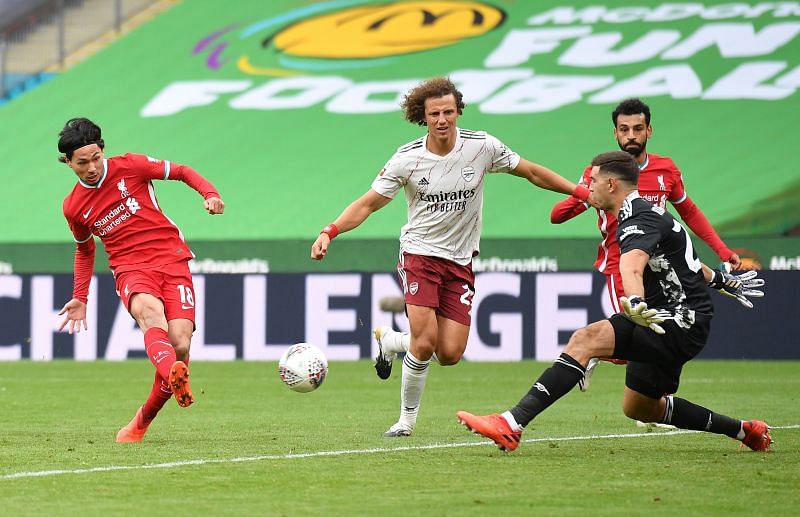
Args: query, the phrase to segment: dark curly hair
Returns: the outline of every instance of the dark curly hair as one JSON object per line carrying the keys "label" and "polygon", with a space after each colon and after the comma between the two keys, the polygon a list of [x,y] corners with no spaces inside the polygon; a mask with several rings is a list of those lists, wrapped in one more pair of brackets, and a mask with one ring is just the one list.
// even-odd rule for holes
{"label": "dark curly hair", "polygon": [[617,123],[617,119],[620,114],[625,115],[636,115],[642,113],[644,114],[646,123],[649,127],[651,118],[651,114],[649,106],[640,99],[638,98],[629,98],[620,102],[611,114],[613,125],[616,127]]}
{"label": "dark curly hair", "polygon": [[102,150],[104,147],[104,142],[101,136],[101,128],[89,119],[80,117],[68,120],[59,134],[58,149],[61,154],[58,159],[63,163],[71,159],[75,150],[90,144],[97,144]]}
{"label": "dark curly hair", "polygon": [[463,94],[458,90],[450,79],[446,77],[436,77],[423,82],[418,85],[406,94],[401,104],[404,114],[405,119],[412,123],[422,126],[426,125],[425,116],[425,101],[429,98],[437,98],[452,94],[456,101],[456,105],[459,115],[462,114],[465,105],[463,101]]}

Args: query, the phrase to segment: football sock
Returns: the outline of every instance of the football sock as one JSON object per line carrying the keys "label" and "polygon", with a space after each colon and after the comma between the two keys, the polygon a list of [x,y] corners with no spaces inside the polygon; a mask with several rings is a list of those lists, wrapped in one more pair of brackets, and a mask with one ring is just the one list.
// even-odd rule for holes
{"label": "football sock", "polygon": [[158,327],[154,327],[147,330],[144,335],[145,346],[145,350],[149,358],[156,368],[159,375],[165,380],[169,379],[170,370],[173,364],[176,360],[176,356],[174,348],[169,341],[168,336],[166,331]]}
{"label": "football sock", "polygon": [[742,421],[721,414],[715,413],[703,407],[683,399],[667,395],[665,413],[662,422],[673,425],[681,429],[694,430],[726,435],[733,438],[738,438],[740,433],[744,436],[742,429]]}
{"label": "football sock", "polygon": [[172,396],[172,392],[168,383],[161,378],[158,372],[156,372],[154,382],[149,396],[142,408],[143,425],[148,425],[155,417],[165,404]]}
{"label": "football sock", "polygon": [[410,345],[410,334],[407,332],[399,332],[392,329],[382,334],[381,339],[381,343],[387,353],[395,353],[408,352]]}
{"label": "football sock", "polygon": [[523,430],[523,426],[519,425],[514,417],[510,411],[504,411],[501,415],[507,422],[513,431],[520,432]]}
{"label": "football sock", "polygon": [[585,370],[581,364],[566,353],[562,353],[550,368],[544,371],[530,390],[519,402],[516,406],[509,410],[511,414],[519,425],[524,427],[539,414],[561,397],[570,391],[584,376]]}
{"label": "football sock", "polygon": [[413,429],[415,425],[421,398],[427,378],[429,361],[421,361],[415,358],[411,352],[407,352],[403,361],[401,389],[401,407],[400,422]]}

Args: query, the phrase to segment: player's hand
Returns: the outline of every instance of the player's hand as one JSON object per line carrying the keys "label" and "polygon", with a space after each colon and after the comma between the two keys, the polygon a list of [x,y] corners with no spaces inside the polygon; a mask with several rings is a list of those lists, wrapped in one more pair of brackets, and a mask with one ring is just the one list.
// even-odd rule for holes
{"label": "player's hand", "polygon": [[88,330],[88,327],[86,319],[86,304],[74,298],[66,303],[58,314],[59,315],[66,315],[58,330],[61,331],[69,323],[68,330],[69,334],[78,333],[81,331],[81,324],[84,330]]}
{"label": "player's hand", "polygon": [[204,207],[210,215],[223,214],[225,203],[218,197],[210,197],[204,201]]}
{"label": "player's hand", "polygon": [[659,324],[665,320],[659,316],[657,309],[649,309],[646,303],[640,298],[636,296],[631,297],[621,297],[620,300],[625,315],[635,323],[642,326],[649,328],[658,334],[665,334],[664,330]]}
{"label": "player's hand", "polygon": [[320,233],[311,248],[311,258],[315,260],[322,260],[326,254],[331,240],[329,236],[325,233]]}
{"label": "player's hand", "polygon": [[754,270],[747,271],[739,275],[735,275],[730,273],[727,265],[723,264],[719,269],[712,270],[713,276],[708,286],[717,290],[722,294],[729,297],[737,299],[742,305],[748,308],[753,308],[753,304],[749,298],[760,298],[764,296],[764,291],[755,288],[765,286],[765,281],[757,277],[758,273]]}
{"label": "player's hand", "polygon": [[733,254],[729,257],[727,261],[730,265],[732,269],[732,270],[737,271],[735,270],[740,270],[742,266],[742,262],[741,259],[738,254],[734,253],[731,253]]}
{"label": "player's hand", "polygon": [[592,207],[599,209],[601,209],[601,207],[593,192],[591,192],[589,197],[586,202],[586,203]]}

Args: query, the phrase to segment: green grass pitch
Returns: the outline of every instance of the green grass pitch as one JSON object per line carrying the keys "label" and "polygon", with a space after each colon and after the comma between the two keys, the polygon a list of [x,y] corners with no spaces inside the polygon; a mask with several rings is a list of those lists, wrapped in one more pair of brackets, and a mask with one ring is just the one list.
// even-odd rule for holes
{"label": "green grass pitch", "polygon": [[618,515],[651,513],[711,515],[752,514],[794,515],[800,500],[799,362],[694,361],[686,366],[679,395],[731,416],[764,419],[773,426],[774,451],[764,454],[739,449],[737,442],[721,436],[696,433],[645,432],[623,416],[619,408],[625,368],[601,364],[588,393],[573,391],[529,426],[517,451],[507,454],[458,425],[454,413],[461,408],[481,414],[506,409],[520,399],[546,363],[463,363],[454,367],[432,366],[415,436],[388,440],[380,435],[397,419],[399,400],[399,363],[390,381],[378,381],[370,362],[332,362],[327,382],[317,392],[297,395],[280,384],[275,363],[192,363],[192,383],[197,403],[185,410],[170,401],[140,444],[114,444],[115,431],[128,422],[148,392],[154,369],[144,360],[117,363],[64,361],[0,363],[0,515],[201,515],[487,515]]}

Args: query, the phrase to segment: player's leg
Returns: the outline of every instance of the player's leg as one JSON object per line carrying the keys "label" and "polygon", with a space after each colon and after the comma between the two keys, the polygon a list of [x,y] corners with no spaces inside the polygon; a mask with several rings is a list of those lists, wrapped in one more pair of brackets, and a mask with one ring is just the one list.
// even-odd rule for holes
{"label": "player's leg", "polygon": [[175,351],[177,359],[170,369],[168,381],[178,404],[182,407],[187,407],[195,401],[190,388],[188,363],[192,335],[195,328],[195,299],[192,279],[187,262],[180,262],[162,267],[164,281],[162,289],[166,318],[168,322],[168,338]]}
{"label": "player's leg", "polygon": [[403,360],[401,387],[401,408],[399,420],[383,435],[387,437],[409,436],[415,427],[421,399],[427,378],[430,359],[435,348],[435,341],[438,334],[436,312],[432,307],[409,305],[408,310],[411,334],[411,345]]}
{"label": "player's leg", "polygon": [[164,379],[156,372],[154,376],[154,382],[149,396],[144,405],[140,407],[133,419],[124,427],[119,430],[116,437],[116,442],[138,442],[142,440],[149,427],[150,424],[165,404],[172,396],[172,390]]}
{"label": "player's leg", "polygon": [[[624,293],[622,285],[621,276],[618,272],[605,273],[606,285],[612,312],[616,314],[621,312],[621,305],[619,299]],[[600,361],[607,361],[616,364],[626,364],[625,359],[604,358],[606,359],[592,358],[586,366],[586,372],[584,378],[579,383],[580,390],[584,392],[588,390],[592,378],[596,368]]]}
{"label": "player's leg", "polygon": [[375,360],[374,367],[379,378],[385,380],[390,377],[393,363],[399,352],[409,352],[411,336],[409,332],[403,332],[395,331],[391,326],[381,326],[375,328],[373,332],[378,346],[378,351]]}
{"label": "player's leg", "polygon": [[[435,300],[431,292],[426,293],[427,278],[422,273],[420,265],[422,258],[401,252],[397,265],[397,271],[404,293],[404,297],[388,297],[380,300],[380,308],[385,311],[394,313],[407,312],[406,303],[410,299],[418,304],[422,302],[416,298],[423,295],[427,301]],[[378,349],[374,365],[378,378],[385,380],[391,376],[393,362],[399,352],[408,352],[410,345],[410,332],[398,332],[389,326],[380,326],[373,330]],[[420,293],[420,280],[423,284],[422,293]],[[409,274],[413,280],[408,280]],[[409,270],[406,272],[407,262]]]}
{"label": "player's leg", "polygon": [[175,351],[169,340],[167,332],[168,327],[164,311],[164,305],[161,299],[147,292],[140,292],[130,295],[129,312],[137,322],[140,328],[144,333],[144,346],[148,357],[155,367],[159,375],[164,379],[168,379],[170,369],[176,360]]}
{"label": "player's leg", "polygon": [[[147,293],[137,293],[131,300],[131,313],[145,332],[145,346],[148,356],[155,366],[158,373],[169,385],[176,400],[181,407],[187,407],[192,404],[194,400],[189,384],[188,365],[183,361],[178,359],[178,351],[185,360],[188,356],[188,344],[193,328],[193,321],[183,318],[167,321],[164,306],[161,300]],[[176,338],[176,336],[188,336]]]}
{"label": "player's leg", "polygon": [[623,345],[617,347],[616,353],[631,360],[626,369],[626,387],[622,410],[631,418],[647,422],[657,422],[685,429],[722,434],[739,440],[754,450],[767,450],[771,442],[768,425],[760,421],[744,421],[717,413],[684,399],[668,394],[677,392],[683,365],[702,349],[707,339],[711,319],[697,314],[694,324],[686,331],[670,320],[663,323],[665,334],[659,335],[622,317],[611,318],[615,329],[620,335],[630,331],[630,338],[623,340]]}
{"label": "player's leg", "polygon": [[564,351],[551,367],[542,373],[526,395],[514,407],[500,415],[477,416],[464,411],[457,412],[459,419],[470,429],[495,441],[502,450],[512,451],[517,447],[523,430],[536,416],[549,407],[578,384],[579,380],[583,378],[586,366],[592,357],[612,357],[615,349],[615,330],[607,319],[591,324],[573,333]]}
{"label": "player's leg", "polygon": [[444,266],[446,273],[440,294],[437,314],[438,330],[435,354],[438,362],[444,366],[457,364],[463,355],[468,341],[471,322],[471,312],[474,293],[474,275],[470,265],[464,266],[448,261]]}
{"label": "player's leg", "polygon": [[189,380],[189,366],[188,368],[190,342],[194,327],[193,321],[183,318],[173,319],[168,322],[169,327],[168,334],[171,342],[175,348],[178,359],[173,364],[170,370],[168,381],[169,385],[176,400],[181,407],[187,407],[193,403],[194,399]]}
{"label": "player's leg", "polygon": [[[626,386],[623,401],[623,410],[626,416],[637,421],[661,423],[679,428],[725,435],[740,441],[752,449],[758,451],[768,450],[772,441],[767,424],[759,420],[744,421],[715,412],[684,399],[671,395],[661,395],[660,387],[653,387],[649,380],[656,379],[663,383],[668,382],[669,373],[657,368],[650,370],[640,363],[630,363],[628,369],[634,375],[626,375]],[[647,380],[640,378],[649,371],[652,375]],[[648,392],[641,393],[637,389]],[[636,389],[629,387],[636,385]]]}

